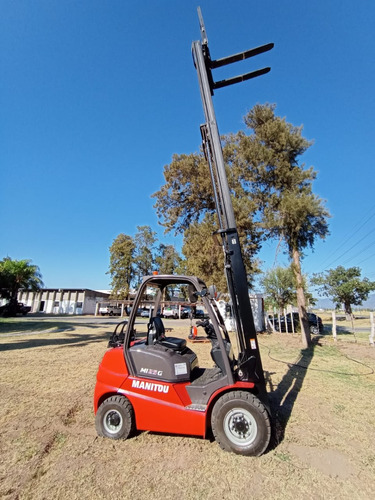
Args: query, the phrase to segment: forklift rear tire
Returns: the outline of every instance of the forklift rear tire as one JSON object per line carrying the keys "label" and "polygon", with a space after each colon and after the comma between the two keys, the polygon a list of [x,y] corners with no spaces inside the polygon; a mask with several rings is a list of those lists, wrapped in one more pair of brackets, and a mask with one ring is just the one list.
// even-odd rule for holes
{"label": "forklift rear tire", "polygon": [[257,397],[250,392],[242,391],[233,391],[224,394],[216,402],[213,408],[211,419],[212,430],[216,440],[222,449],[239,454],[249,456],[259,456],[265,451],[269,443],[271,434],[271,429],[269,416],[267,410]]}
{"label": "forklift rear tire", "polygon": [[99,436],[106,437],[113,439],[127,439],[135,431],[135,421],[133,408],[129,400],[124,396],[112,396],[103,401],[103,402],[99,407],[96,416],[96,429]]}

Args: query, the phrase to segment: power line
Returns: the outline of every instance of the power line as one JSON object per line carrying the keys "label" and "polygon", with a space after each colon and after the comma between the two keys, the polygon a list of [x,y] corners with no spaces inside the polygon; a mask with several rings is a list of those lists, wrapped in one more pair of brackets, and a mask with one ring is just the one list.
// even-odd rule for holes
{"label": "power line", "polygon": [[[364,252],[371,247],[374,247],[375,245],[375,241],[373,242],[372,242],[363,249],[356,254],[354,256],[350,257],[343,262],[343,264],[347,264],[346,263],[351,261],[351,260],[355,259]],[[364,259],[367,260],[367,259],[368,258]]]}
{"label": "power line", "polygon": [[[331,258],[347,244],[374,216],[375,218],[375,205],[368,211],[371,212],[373,211],[369,217],[361,223],[354,232],[350,233],[350,234],[342,244],[332,253],[331,253],[329,257],[322,262],[322,267],[328,268],[329,267],[349,251],[357,244],[354,245],[340,256],[333,261],[327,267],[326,263],[327,261],[329,262]],[[358,243],[364,239],[367,235],[365,235]]]}
{"label": "power line", "polygon": [[[359,262],[358,265],[364,262],[373,257],[375,257],[375,254],[373,254],[368,257]],[[370,273],[373,274],[375,273]]]}
{"label": "power line", "polygon": [[[371,235],[371,233],[367,233],[359,240],[348,249],[345,251],[338,257],[331,262],[325,269],[326,270],[339,260],[354,248],[365,239],[369,236]],[[348,259],[351,260],[351,259],[352,258]]]}

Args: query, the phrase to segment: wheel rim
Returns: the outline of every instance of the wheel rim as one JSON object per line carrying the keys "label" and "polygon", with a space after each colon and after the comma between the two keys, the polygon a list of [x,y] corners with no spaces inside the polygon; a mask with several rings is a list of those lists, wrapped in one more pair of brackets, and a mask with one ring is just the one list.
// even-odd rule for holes
{"label": "wheel rim", "polygon": [[103,425],[106,431],[111,434],[116,434],[121,428],[123,423],[123,419],[122,416],[117,410],[111,409],[106,412],[103,418]]}
{"label": "wheel rim", "polygon": [[224,421],[224,431],[227,438],[233,443],[239,446],[247,446],[253,442],[257,435],[257,424],[255,419],[251,413],[245,409],[241,408],[234,408],[226,414]]}

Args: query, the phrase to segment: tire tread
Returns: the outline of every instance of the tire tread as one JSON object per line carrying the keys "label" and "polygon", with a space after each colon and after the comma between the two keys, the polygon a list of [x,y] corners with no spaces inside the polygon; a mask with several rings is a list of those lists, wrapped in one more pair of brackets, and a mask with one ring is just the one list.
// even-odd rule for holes
{"label": "tire tread", "polygon": [[[211,420],[212,431],[215,439],[221,448],[226,451],[230,451],[239,454],[250,456],[259,456],[263,454],[267,448],[271,437],[271,425],[268,412],[260,400],[253,394],[251,392],[238,390],[239,391],[231,391],[226,393],[217,400],[213,408]],[[265,438],[263,444],[255,447],[252,442],[248,447],[241,448],[229,442],[220,426],[220,412],[224,405],[237,400],[241,400],[257,410],[262,419],[262,423],[264,424],[264,428],[261,432],[265,432]]]}
{"label": "tire tread", "polygon": [[[134,410],[132,405],[130,401],[124,396],[115,395],[108,398],[102,402],[98,409],[96,418],[95,423],[97,434],[102,437],[108,437],[114,439],[126,439],[132,435],[135,431],[135,425]],[[123,410],[124,414],[124,425],[125,429],[118,437],[112,436],[108,436],[105,431],[102,424],[102,418],[103,414],[106,410],[107,406],[111,405],[117,405]]]}

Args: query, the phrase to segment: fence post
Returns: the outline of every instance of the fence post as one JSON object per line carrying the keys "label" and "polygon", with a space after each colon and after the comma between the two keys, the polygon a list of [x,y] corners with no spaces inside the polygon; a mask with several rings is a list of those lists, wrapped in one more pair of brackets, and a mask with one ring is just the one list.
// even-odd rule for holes
{"label": "fence post", "polygon": [[272,322],[271,320],[268,313],[265,313],[264,319],[265,325],[267,331],[268,331],[270,327],[273,333],[276,331],[275,328],[274,322],[274,318],[272,315]]}
{"label": "fence post", "polygon": [[294,336],[295,332],[294,317],[293,311],[292,309],[290,313],[291,315],[291,319],[292,333]]}
{"label": "fence post", "polygon": [[336,343],[337,340],[336,321],[336,315],[335,311],[332,311],[332,332],[333,338]]}
{"label": "fence post", "polygon": [[286,310],[284,307],[283,311],[284,315],[285,328],[285,332],[288,333],[289,333],[288,329],[287,318]]}
{"label": "fence post", "polygon": [[374,342],[375,330],[374,317],[374,313],[372,312],[370,312],[370,318],[371,328],[371,332],[369,337],[370,345],[374,347]]}

